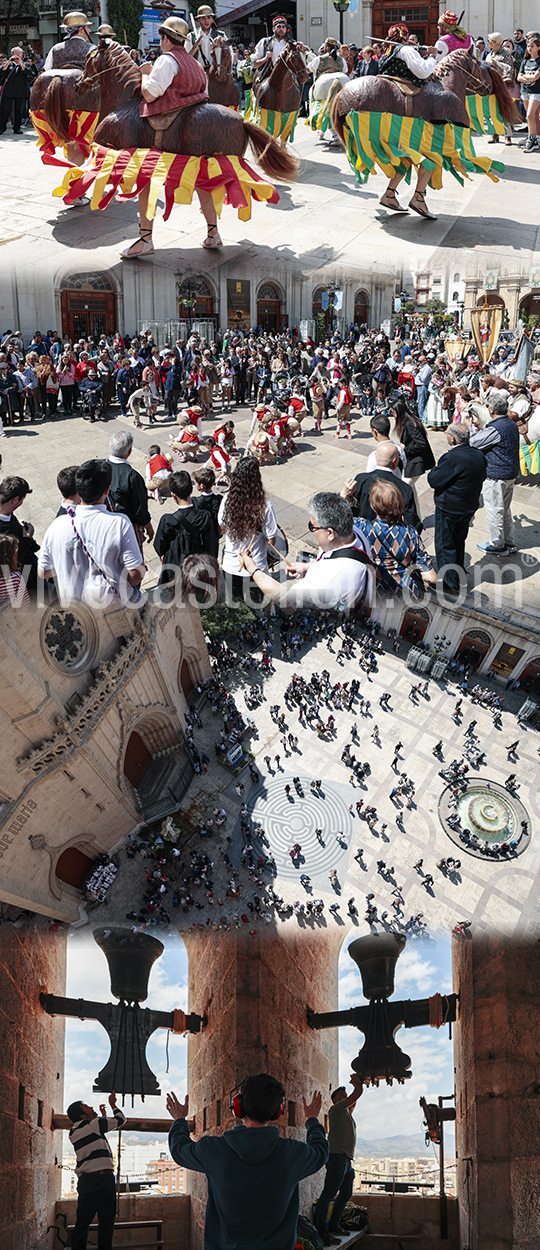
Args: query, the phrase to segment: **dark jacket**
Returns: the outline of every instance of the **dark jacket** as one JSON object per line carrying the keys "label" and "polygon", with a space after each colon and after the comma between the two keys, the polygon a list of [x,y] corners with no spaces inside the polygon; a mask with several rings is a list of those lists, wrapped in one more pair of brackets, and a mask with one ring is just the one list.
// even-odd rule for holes
{"label": "dark jacket", "polygon": [[402,432],[401,441],[407,455],[406,472],[406,477],[415,477],[422,474],[435,466],[435,460],[424,425],[413,421],[406,421]]}
{"label": "dark jacket", "polygon": [[418,533],[422,533],[423,525],[417,512],[412,488],[403,481],[389,471],[376,469],[369,473],[364,473],[356,475],[356,502],[358,510],[360,516],[373,521],[375,514],[369,503],[370,491],[377,480],[388,481],[398,488],[403,497],[404,503],[403,519],[405,524],[411,525]]}
{"label": "dark jacket", "polygon": [[18,569],[24,572],[26,583],[29,590],[37,589],[37,553],[39,549],[39,545],[34,538],[25,535],[21,524],[13,512],[8,521],[1,521],[0,534],[15,536],[19,541],[18,554]]}
{"label": "dark jacket", "polygon": [[369,63],[363,60],[364,61],[359,62],[358,66],[355,72],[355,77],[373,76],[378,74],[379,70],[378,62],[372,57]]}
{"label": "dark jacket", "polygon": [[443,455],[436,466],[429,472],[427,480],[429,485],[434,491],[435,506],[448,515],[462,517],[471,517],[478,508],[481,490],[486,474],[486,459],[482,452],[464,443],[453,447]]}
{"label": "dark jacket", "polygon": [[[191,504],[189,507],[178,508],[176,512],[161,517],[154,541],[154,548],[165,566],[179,567],[188,555],[204,553],[213,555],[215,543],[213,523],[209,513]],[[159,579],[161,584],[172,581],[174,576],[170,569],[164,568]]]}
{"label": "dark jacket", "polygon": [[483,429],[472,435],[472,442],[475,447],[482,452],[486,459],[486,475],[489,479],[500,480],[513,480],[518,477],[520,464],[519,457],[519,434],[516,423],[508,416],[499,416],[487,424]]}
{"label": "dark jacket", "polygon": [[220,528],[218,522],[218,515],[222,500],[221,496],[212,493],[197,495],[193,500],[193,504],[197,509],[207,513],[210,517],[212,523],[213,533],[213,544],[212,549],[208,548],[208,553],[217,558],[219,546]]}
{"label": "dark jacket", "polygon": [[142,476],[138,471],[131,467],[128,461],[118,463],[110,461],[112,470],[112,478],[109,493],[109,499],[113,512],[126,514],[133,524],[141,527],[147,525],[150,521],[150,516],[146,484]]}
{"label": "dark jacket", "polygon": [[31,78],[27,69],[24,65],[18,66],[11,64],[9,68],[0,70],[0,86],[4,85],[3,99],[26,99],[29,94]]}
{"label": "dark jacket", "polygon": [[328,1159],[328,1145],[324,1129],[315,1118],[306,1121],[306,1144],[281,1137],[277,1126],[236,1127],[220,1136],[205,1136],[196,1142],[191,1140],[187,1121],[182,1119],[174,1122],[169,1134],[169,1149],[174,1160],[182,1166],[207,1175],[208,1188],[203,1250],[294,1250],[299,1206],[298,1184],[300,1180],[319,1171]]}

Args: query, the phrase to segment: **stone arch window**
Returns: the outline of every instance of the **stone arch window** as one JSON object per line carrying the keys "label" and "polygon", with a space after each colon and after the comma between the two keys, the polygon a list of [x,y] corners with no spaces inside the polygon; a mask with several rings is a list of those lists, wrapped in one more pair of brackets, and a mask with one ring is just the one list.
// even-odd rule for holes
{"label": "stone arch window", "polygon": [[77,290],[90,289],[94,291],[114,291],[114,287],[110,278],[107,274],[99,272],[81,272],[76,274],[70,275],[62,280],[60,284],[60,290]]}
{"label": "stone arch window", "polygon": [[213,318],[215,314],[215,307],[216,295],[214,287],[206,276],[201,274],[185,276],[178,284],[177,290],[179,314],[180,319],[196,320]]}

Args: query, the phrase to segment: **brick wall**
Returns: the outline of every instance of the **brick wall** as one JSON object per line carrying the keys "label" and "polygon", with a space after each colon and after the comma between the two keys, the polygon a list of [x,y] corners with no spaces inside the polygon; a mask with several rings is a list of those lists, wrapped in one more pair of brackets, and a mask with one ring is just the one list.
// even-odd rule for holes
{"label": "brick wall", "polygon": [[46,1228],[54,1217],[54,1205],[61,1188],[61,1171],[55,1164],[61,1160],[61,1134],[50,1130],[52,1111],[63,1110],[64,1021],[46,1015],[39,1004],[39,991],[44,987],[57,994],[65,993],[65,934],[52,932],[48,927],[25,925],[20,931],[5,923],[0,930],[0,1164],[2,1179],[0,1190],[0,1250],[47,1250]]}
{"label": "brick wall", "polygon": [[456,1143],[458,1154],[458,1189],[462,1246],[477,1250],[540,1250],[540,946],[495,935],[482,935],[470,941],[454,938],[454,978],[461,995],[460,1015],[455,1034],[457,1108]]}
{"label": "brick wall", "polygon": [[[234,1120],[229,1111],[229,1091],[246,1075],[266,1070],[283,1082],[286,1090],[286,1112],[279,1124],[284,1135],[304,1141],[303,1095],[309,1098],[317,1088],[323,1091],[323,1108],[328,1105],[328,1088],[337,1084],[337,1030],[313,1031],[306,1024],[307,1005],[318,1011],[337,1009],[337,966],[340,937],[318,932],[314,935],[297,933],[286,939],[226,933],[222,935],[197,933],[188,937],[190,1010],[208,1011],[209,1023],[204,1033],[189,1038],[188,1059],[190,1114],[195,1116],[195,1133],[198,1138],[204,1131],[218,1134],[233,1127]],[[192,1197],[192,1243],[195,1250],[201,1246],[207,1185],[202,1177],[187,1172],[187,1187]],[[313,1197],[320,1191],[322,1174],[300,1185],[301,1207],[307,1214]]]}

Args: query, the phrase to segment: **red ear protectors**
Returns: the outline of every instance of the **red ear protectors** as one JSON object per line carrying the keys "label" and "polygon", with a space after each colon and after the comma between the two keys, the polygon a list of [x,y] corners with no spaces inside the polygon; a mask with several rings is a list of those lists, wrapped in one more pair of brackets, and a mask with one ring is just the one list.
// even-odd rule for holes
{"label": "red ear protectors", "polygon": [[[229,1096],[229,1109],[236,1118],[241,1119],[244,1117],[245,1113],[243,1090],[246,1078],[232,1089]],[[285,1108],[285,1098],[280,1104],[279,1109],[276,1115],[271,1118],[276,1121],[283,1115]]]}

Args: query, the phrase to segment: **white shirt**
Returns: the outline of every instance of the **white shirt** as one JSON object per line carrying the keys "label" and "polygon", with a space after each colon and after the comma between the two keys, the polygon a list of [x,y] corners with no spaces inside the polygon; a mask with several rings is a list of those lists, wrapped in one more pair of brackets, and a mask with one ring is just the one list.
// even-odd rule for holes
{"label": "white shirt", "polygon": [[149,75],[144,75],[142,84],[144,88],[152,97],[157,99],[159,96],[163,95],[172,82],[175,76],[179,71],[178,63],[173,56],[168,53],[163,53],[156,60],[153,68]]}
{"label": "white shirt", "polygon": [[[278,40],[274,35],[272,46],[272,63],[273,65],[287,46],[287,39]],[[254,61],[261,60],[266,55],[265,42],[265,38],[262,38],[257,44],[251,59]]]}
{"label": "white shirt", "polygon": [[140,567],[143,560],[131,521],[123,513],[110,513],[105,505],[80,505],[75,508],[74,525],[96,564],[107,576],[102,576],[91,562],[76,537],[70,516],[58,516],[46,530],[38,559],[38,567],[44,571],[54,571],[59,597],[62,603],[82,601],[94,606],[102,606],[119,598],[111,588],[111,583],[120,591],[120,602],[128,603],[134,591],[127,581],[126,573]]}
{"label": "white shirt", "polygon": [[418,51],[413,45],[405,45],[397,50],[397,57],[403,60],[409,69],[420,79],[427,79],[433,72],[440,58],[437,56],[430,56],[424,59]]}
{"label": "white shirt", "polygon": [[[306,59],[308,67],[312,73],[315,73],[321,61],[321,56],[308,52],[305,59]],[[342,73],[348,76],[348,69],[345,60],[338,56],[335,60],[335,70],[328,70],[327,73]]]}
{"label": "white shirt", "polygon": [[[334,559],[334,552],[320,553],[316,560],[310,563],[303,578],[293,582],[287,590],[285,604],[281,601],[282,606],[293,608],[312,606],[321,608],[336,607],[346,611],[351,609],[363,593],[368,575],[368,566],[347,557]],[[343,546],[363,548],[370,557],[370,546],[366,539],[362,538]]]}
{"label": "white shirt", "polygon": [[[257,532],[251,542],[250,547],[253,560],[259,568],[267,570],[267,539],[273,540],[277,532],[277,521],[272,503],[267,500],[265,515],[261,531]],[[223,571],[229,573],[249,577],[250,575],[245,568],[240,569],[238,559],[239,552],[247,546],[247,540],[240,541],[232,539],[226,532],[222,563]],[[227,497],[222,500],[218,515],[218,522],[221,527],[224,523],[224,516]]]}

